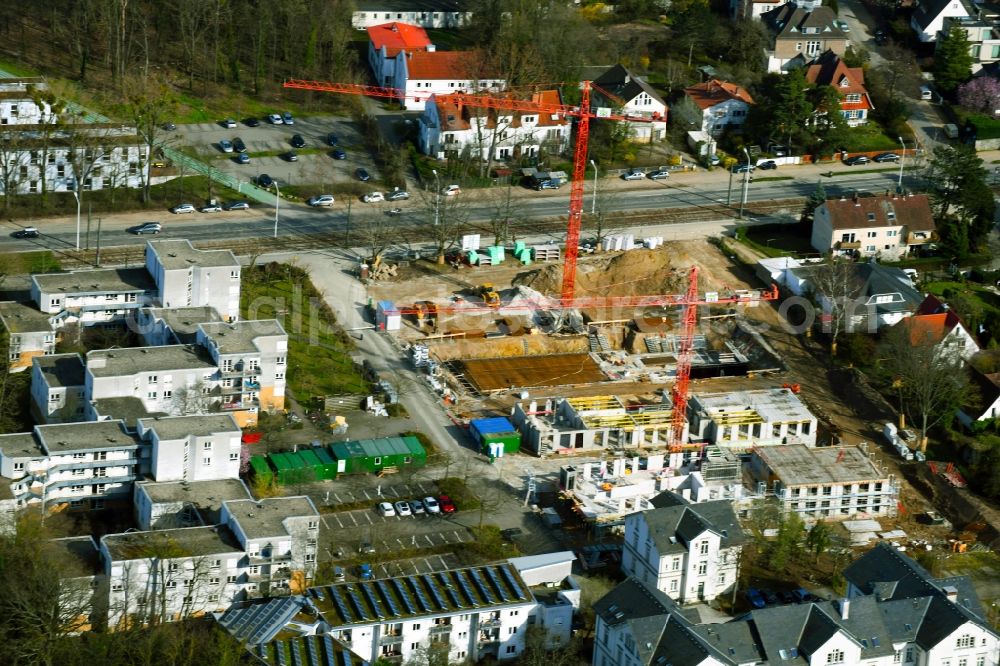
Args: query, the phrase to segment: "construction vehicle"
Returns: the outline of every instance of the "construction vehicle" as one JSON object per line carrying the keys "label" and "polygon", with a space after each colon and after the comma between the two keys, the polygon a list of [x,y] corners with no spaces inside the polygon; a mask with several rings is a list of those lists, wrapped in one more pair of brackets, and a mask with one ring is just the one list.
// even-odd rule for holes
{"label": "construction vehicle", "polygon": [[500,305],[500,296],[491,283],[483,283],[479,288],[479,295],[488,306],[498,308]]}

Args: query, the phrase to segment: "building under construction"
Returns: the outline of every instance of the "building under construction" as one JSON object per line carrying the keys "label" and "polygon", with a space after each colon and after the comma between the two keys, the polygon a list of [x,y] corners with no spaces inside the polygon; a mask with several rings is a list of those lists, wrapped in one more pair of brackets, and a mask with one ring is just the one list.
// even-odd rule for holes
{"label": "building under construction", "polygon": [[688,408],[688,421],[691,435],[727,451],[740,454],[748,453],[755,447],[800,443],[810,447],[816,446],[817,420],[792,390],[785,388],[768,389],[692,395]]}
{"label": "building under construction", "polygon": [[874,463],[863,446],[814,448],[799,444],[755,448],[749,466],[750,474],[758,482],[758,494],[772,494],[778,498],[785,513],[797,512],[803,519],[842,519],[893,516],[897,513],[898,488],[894,475],[889,474]]}

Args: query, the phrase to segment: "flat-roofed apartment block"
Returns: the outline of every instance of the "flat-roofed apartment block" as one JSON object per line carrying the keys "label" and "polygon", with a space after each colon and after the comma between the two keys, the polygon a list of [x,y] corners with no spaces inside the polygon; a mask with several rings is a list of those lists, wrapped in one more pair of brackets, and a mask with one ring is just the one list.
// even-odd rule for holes
{"label": "flat-roofed apartment block", "polygon": [[222,479],[239,479],[239,474],[242,432],[232,414],[206,414],[138,420],[137,434],[152,446],[150,458],[150,474],[158,481],[196,481]]}
{"label": "flat-roofed apartment block", "polygon": [[0,78],[0,126],[17,125],[35,125],[44,122],[51,122],[54,117],[50,104],[38,94],[46,89],[46,81],[40,77],[25,77],[23,78]]}
{"label": "flat-roofed apartment block", "polygon": [[106,602],[108,593],[107,580],[102,567],[99,547],[93,537],[86,536],[52,539],[48,543],[60,566],[58,574],[60,578],[60,608],[69,633],[75,634],[102,628],[106,614]]}
{"label": "flat-roofed apartment block", "polygon": [[751,458],[749,470],[764,492],[774,493],[786,513],[794,512],[806,520],[861,518],[896,515],[898,490],[895,477],[876,465],[861,447],[831,447],[811,448],[801,444],[761,448],[755,450]]}
{"label": "flat-roofed apartment block", "polygon": [[149,346],[157,346],[179,344],[195,344],[198,339],[198,326],[203,323],[222,321],[218,313],[212,306],[192,306],[176,308],[161,308],[157,307],[145,308],[139,311],[136,328],[144,343]]}
{"label": "flat-roofed apartment block", "polygon": [[17,372],[31,367],[33,358],[54,353],[57,340],[53,317],[41,312],[29,304],[12,301],[0,302],[0,321],[8,334],[8,371]]}
{"label": "flat-roofed apartment block", "polygon": [[241,266],[231,250],[198,250],[187,240],[147,241],[145,256],[145,265],[158,290],[158,305],[165,308],[173,308],[207,306],[215,308],[225,321],[236,321],[239,317]]}
{"label": "flat-roofed apartment block", "polygon": [[737,453],[748,453],[753,447],[798,443],[815,447],[817,432],[817,420],[792,390],[783,388],[717,393],[695,394],[691,396],[688,409],[688,418],[692,434],[722,449]]}
{"label": "flat-roofed apartment block", "polygon": [[[308,589],[295,606],[279,608],[277,603],[234,606],[216,619],[253,651],[273,652],[272,642],[290,636],[324,635],[348,647],[353,654],[371,663],[381,660],[409,663],[436,649],[447,652],[448,663],[474,662],[487,657],[499,660],[516,659],[524,650],[529,627],[536,626],[546,631],[547,646],[554,647],[569,642],[574,611],[579,607],[580,589],[571,576],[573,553],[565,552],[518,558],[503,562],[365,582],[336,584]],[[265,624],[263,612],[284,620]],[[248,627],[257,627],[259,631],[247,632]]]}
{"label": "flat-roofed apartment block", "polygon": [[138,481],[135,485],[133,497],[134,516],[139,529],[144,531],[220,524],[222,503],[229,500],[252,499],[249,491],[239,478],[189,482],[185,481],[161,482],[148,480]]}
{"label": "flat-roofed apartment block", "polygon": [[85,366],[83,359],[78,353],[67,353],[32,358],[31,399],[32,414],[37,421],[44,424],[84,421],[86,411]]}
{"label": "flat-roofed apartment block", "polygon": [[255,423],[260,409],[271,411],[283,409],[287,365],[288,337],[278,320],[253,320],[229,323],[219,322],[200,324],[198,334],[198,341],[210,354],[218,369],[218,392],[221,397],[220,408],[240,415],[241,425]]}
{"label": "flat-roofed apartment block", "polygon": [[[515,403],[511,419],[524,436],[523,444],[540,456],[556,453],[590,452],[595,450],[618,451],[626,449],[663,448],[669,443],[672,425],[672,407],[668,404],[628,405],[618,396],[596,396],[576,398],[556,398],[543,402]],[[683,453],[671,454],[670,467],[679,467],[690,461],[691,456],[697,457],[697,448]]]}
{"label": "flat-roofed apartment block", "polygon": [[111,627],[136,626],[156,620],[173,621],[225,609],[235,602],[303,589],[314,574],[319,514],[308,497],[284,497],[261,500],[222,501],[219,525],[105,535],[101,540],[101,552],[109,589],[108,622]]}
{"label": "flat-roofed apartment block", "polygon": [[18,508],[40,502],[46,508],[56,508],[60,506],[102,508],[107,500],[127,499],[131,491],[131,484],[137,478],[140,459],[141,440],[135,435],[126,431],[121,421],[37,425],[32,432],[0,435],[0,475],[11,490]]}
{"label": "flat-roofed apartment block", "polygon": [[119,268],[113,269],[85,270],[61,273],[35,274],[31,276],[31,295],[41,312],[55,316],[55,326],[60,327],[69,323],[78,323],[85,326],[122,321],[141,307],[152,305],[156,286],[144,268]]}

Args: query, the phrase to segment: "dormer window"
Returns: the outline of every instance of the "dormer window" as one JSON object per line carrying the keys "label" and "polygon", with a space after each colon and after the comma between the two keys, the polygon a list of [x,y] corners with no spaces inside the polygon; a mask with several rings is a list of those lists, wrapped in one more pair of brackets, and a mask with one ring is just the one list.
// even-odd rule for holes
{"label": "dormer window", "polygon": [[868,212],[870,213],[867,213],[867,218],[868,222],[875,222],[876,218],[876,214],[872,212]]}

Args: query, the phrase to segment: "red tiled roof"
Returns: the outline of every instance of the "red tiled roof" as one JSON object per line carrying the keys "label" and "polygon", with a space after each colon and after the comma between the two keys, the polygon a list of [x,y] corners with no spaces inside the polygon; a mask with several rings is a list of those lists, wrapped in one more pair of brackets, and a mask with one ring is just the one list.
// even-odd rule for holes
{"label": "red tiled roof", "polygon": [[[832,230],[846,229],[873,228],[905,226],[908,232],[936,230],[928,197],[924,194],[910,194],[905,196],[894,195],[836,199],[828,199],[824,204],[829,214]],[[893,213],[894,219],[889,219],[889,213]]]}
{"label": "red tiled roof", "polygon": [[750,104],[754,104],[754,100],[747,90],[736,84],[714,79],[709,81],[686,88],[683,91],[703,110],[732,99],[737,99]]}
{"label": "red tiled roof", "polygon": [[[471,126],[467,119],[489,114],[484,127],[491,128],[497,125],[497,115],[504,116],[511,115],[510,111],[497,110],[480,107],[473,107],[455,102],[453,96],[445,94],[433,96],[439,111],[439,117],[443,118],[454,117],[452,121],[441,120],[443,130],[467,129]],[[569,123],[564,115],[545,112],[538,112],[536,126],[545,127],[565,126]],[[562,105],[561,95],[558,90],[544,90],[532,94],[532,101],[541,104]],[[527,115],[537,115],[533,112],[520,111],[510,123],[509,127],[521,127],[521,117]],[[447,128],[443,126],[447,124],[451,126]]]}
{"label": "red tiled roof", "polygon": [[817,61],[806,68],[805,76],[808,82],[817,85],[828,85],[834,87],[843,98],[848,94],[861,94],[861,102],[841,102],[841,108],[845,110],[873,109],[864,84],[864,72],[862,68],[849,68],[842,59],[831,51],[827,51]]}
{"label": "red tiled roof", "polygon": [[432,44],[425,30],[419,26],[394,22],[367,28],[370,40],[376,50],[380,50],[385,45],[390,58],[402,50],[423,50]]}
{"label": "red tiled roof", "polygon": [[493,78],[493,77],[476,73],[473,64],[477,54],[470,51],[414,51],[408,55],[406,62],[409,78],[415,80],[452,80],[456,81],[480,78]]}
{"label": "red tiled roof", "polygon": [[916,346],[926,344],[937,344],[947,336],[955,327],[961,323],[955,312],[948,311],[943,313],[933,314],[916,314],[902,321],[900,325],[904,326],[908,331],[911,345]]}
{"label": "red tiled roof", "polygon": [[928,294],[915,313],[920,315],[933,314],[937,314],[947,310],[946,305],[933,294]]}

